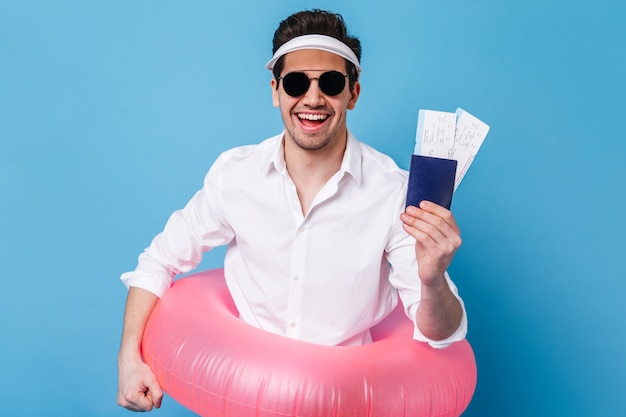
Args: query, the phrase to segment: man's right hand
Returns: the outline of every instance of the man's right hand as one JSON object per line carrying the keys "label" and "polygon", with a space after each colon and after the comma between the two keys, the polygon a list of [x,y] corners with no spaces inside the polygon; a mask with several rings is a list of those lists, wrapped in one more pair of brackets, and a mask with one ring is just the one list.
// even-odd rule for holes
{"label": "man's right hand", "polygon": [[163,393],[160,386],[150,368],[140,360],[123,360],[121,357],[118,366],[118,392],[117,403],[121,406],[133,411],[150,411],[154,408],[159,408],[163,397]]}
{"label": "man's right hand", "polygon": [[128,293],[124,318],[124,327],[122,337],[122,341],[118,358],[118,394],[117,401],[119,405],[133,411],[150,411],[154,408],[159,408],[164,394],[151,369],[142,361],[140,352],[141,340],[147,320],[158,299],[156,295],[140,288],[131,287]]}

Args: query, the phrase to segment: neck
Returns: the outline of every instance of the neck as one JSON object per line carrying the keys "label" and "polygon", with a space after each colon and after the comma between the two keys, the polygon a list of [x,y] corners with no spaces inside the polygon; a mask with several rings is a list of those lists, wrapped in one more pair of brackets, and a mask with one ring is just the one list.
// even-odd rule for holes
{"label": "neck", "polygon": [[317,178],[325,182],[337,172],[341,165],[347,142],[347,131],[342,137],[338,137],[321,149],[317,150],[312,150],[304,149],[297,145],[286,133],[283,140],[284,150],[284,156],[288,172],[293,180],[300,179],[304,180]]}
{"label": "neck", "polygon": [[284,139],[284,156],[287,170],[291,178],[295,185],[304,215],[308,212],[311,204],[317,194],[334,174],[338,172],[341,166],[347,142],[347,131],[341,139],[338,138],[322,149],[313,151],[311,150],[302,149],[286,136]]}

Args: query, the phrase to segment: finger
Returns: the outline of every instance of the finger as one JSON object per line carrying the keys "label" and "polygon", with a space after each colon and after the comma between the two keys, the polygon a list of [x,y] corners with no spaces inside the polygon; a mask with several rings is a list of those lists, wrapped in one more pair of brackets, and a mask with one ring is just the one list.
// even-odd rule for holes
{"label": "finger", "polygon": [[[424,211],[414,208],[408,208],[407,213],[401,215],[405,231],[411,235],[416,239],[416,243],[421,249],[431,253],[442,253],[446,254],[455,252],[461,244],[461,238],[457,231],[453,230],[447,223],[440,218]],[[414,212],[415,216],[408,214]]]}
{"label": "finger", "polygon": [[150,396],[152,403],[156,408],[160,408],[163,397],[163,392],[161,388],[156,380],[151,384],[150,385],[147,394]]}
{"label": "finger", "polygon": [[460,231],[451,213],[451,212],[440,206],[438,206],[432,203],[424,202],[427,209],[418,208],[411,206],[407,207],[406,212],[407,216],[403,217],[404,222],[418,227],[418,221],[420,221],[433,226],[444,236],[449,236],[460,235]]}
{"label": "finger", "polygon": [[150,391],[146,389],[146,391],[137,392],[135,397],[131,403],[131,406],[134,411],[151,411],[154,406]]}
{"label": "finger", "polygon": [[[426,234],[436,241],[445,239],[449,236],[453,236],[458,234],[449,224],[439,217],[425,211],[412,207],[408,207],[406,213],[401,214],[401,219],[405,226],[418,230]],[[408,230],[409,233],[413,234]]]}
{"label": "finger", "polygon": [[153,407],[159,408],[161,404],[163,393],[159,385],[156,381],[151,381],[146,385],[142,384],[138,390],[130,392],[122,393],[118,399],[118,404],[132,411],[151,411]]}
{"label": "finger", "polygon": [[404,224],[403,226],[407,233],[414,237],[415,241],[416,254],[421,255],[431,254],[435,251],[437,247],[437,243],[428,234],[421,231],[411,226]]}
{"label": "finger", "polygon": [[403,216],[403,227],[407,233],[414,237],[419,244],[427,246],[436,244],[437,240],[441,240],[445,239],[442,233],[429,223],[417,218],[409,216]]}
{"label": "finger", "polygon": [[425,200],[420,203],[420,208],[424,211],[440,218],[453,229],[456,233],[460,234],[460,230],[453,215],[452,215],[451,211],[435,203]]}
{"label": "finger", "polygon": [[130,397],[124,397],[118,400],[118,404],[123,407],[127,409],[132,411],[139,412],[151,411],[153,407],[152,400],[148,398],[144,392],[140,392]]}
{"label": "finger", "polygon": [[[415,238],[415,249],[418,262],[424,261],[433,265],[441,272],[445,271],[448,267],[454,255],[461,244],[461,239],[457,234],[455,238],[448,239],[434,240],[429,234],[406,224],[403,224],[404,229]],[[425,278],[423,277],[420,272],[420,277]]]}
{"label": "finger", "polygon": [[440,236],[438,239],[433,238],[433,234],[432,230],[427,232],[405,224],[403,226],[407,232],[415,238],[415,242],[417,253],[430,256],[434,258],[442,257],[446,259],[455,253],[461,243],[460,237],[444,238]]}
{"label": "finger", "polygon": [[152,378],[145,382],[146,384],[143,390],[138,393],[141,397],[139,400],[142,404],[142,408],[148,408],[147,411],[149,411],[153,408],[151,407],[160,408],[163,396],[163,392],[156,379]]}

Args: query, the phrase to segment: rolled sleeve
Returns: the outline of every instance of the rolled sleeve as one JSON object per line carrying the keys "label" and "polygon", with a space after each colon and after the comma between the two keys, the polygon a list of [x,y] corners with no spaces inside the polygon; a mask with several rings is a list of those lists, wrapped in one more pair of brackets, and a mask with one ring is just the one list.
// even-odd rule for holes
{"label": "rolled sleeve", "polygon": [[135,271],[122,274],[120,279],[128,290],[131,287],[137,287],[151,292],[160,298],[167,290],[171,285],[171,281],[168,279],[164,279],[156,275],[143,273]]}
{"label": "rolled sleeve", "polygon": [[168,220],[162,232],[155,236],[150,245],[139,256],[136,270],[123,273],[120,278],[127,288],[136,287],[149,291],[160,297],[164,294],[171,285],[176,275],[190,272],[202,261],[203,253],[215,247],[227,244],[233,237],[233,232],[223,220],[221,214],[220,167],[224,162],[224,158],[219,158],[205,178],[204,186],[189,201],[183,209],[175,211]]}
{"label": "rolled sleeve", "polygon": [[461,341],[466,338],[468,325],[467,313],[463,301],[459,295],[456,287],[446,272],[446,279],[453,294],[458,300],[462,308],[463,313],[460,325],[454,333],[447,338],[442,340],[433,340],[426,337],[420,330],[415,322],[416,313],[418,308],[419,302],[413,304],[405,310],[414,323],[414,328],[413,339],[421,342],[425,342],[435,349],[441,349],[449,347],[453,343]]}

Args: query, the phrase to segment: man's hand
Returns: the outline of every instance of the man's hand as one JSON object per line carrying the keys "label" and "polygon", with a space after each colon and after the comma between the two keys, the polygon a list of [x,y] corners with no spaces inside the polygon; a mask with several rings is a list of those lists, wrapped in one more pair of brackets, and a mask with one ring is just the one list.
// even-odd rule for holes
{"label": "man's hand", "polygon": [[443,207],[429,201],[422,201],[419,208],[412,206],[407,207],[406,212],[401,214],[404,229],[416,239],[415,250],[419,268],[419,278],[424,286],[429,287],[439,284],[450,264],[455,253],[461,244],[460,230],[451,212]]}
{"label": "man's hand", "polygon": [[133,411],[150,411],[154,408],[159,408],[161,404],[163,393],[151,369],[142,361],[140,352],[141,340],[147,320],[158,299],[156,295],[141,288],[131,287],[128,293],[124,318],[124,326],[120,351],[118,357],[118,394],[117,401],[119,405]]}
{"label": "man's hand", "polygon": [[416,313],[415,321],[418,327],[425,336],[433,340],[443,340],[452,335],[460,326],[463,314],[463,310],[460,303],[452,293],[445,279],[445,272],[448,268],[456,251],[461,245],[460,231],[452,214],[449,210],[431,202],[422,201],[419,208],[409,206],[401,216],[404,229],[416,239],[415,251],[418,263],[418,273],[421,284],[421,300]]}
{"label": "man's hand", "polygon": [[118,368],[118,394],[117,401],[119,405],[133,411],[150,411],[154,408],[159,408],[161,404],[163,393],[154,375],[149,367],[139,359],[131,360],[125,360],[120,357]]}

